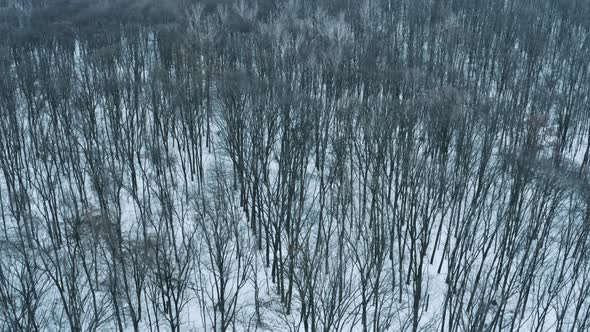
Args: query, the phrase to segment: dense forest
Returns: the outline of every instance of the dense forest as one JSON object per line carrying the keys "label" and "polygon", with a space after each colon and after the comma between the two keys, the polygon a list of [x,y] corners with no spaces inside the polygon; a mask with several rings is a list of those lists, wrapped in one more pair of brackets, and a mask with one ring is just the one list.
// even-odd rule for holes
{"label": "dense forest", "polygon": [[0,331],[20,332],[55,331],[338,331],[589,331],[590,319],[590,0],[0,0]]}

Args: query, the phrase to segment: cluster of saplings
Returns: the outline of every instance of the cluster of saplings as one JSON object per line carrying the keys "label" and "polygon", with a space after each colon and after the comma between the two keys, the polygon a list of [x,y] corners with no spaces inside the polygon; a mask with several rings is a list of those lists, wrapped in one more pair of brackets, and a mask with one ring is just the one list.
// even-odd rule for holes
{"label": "cluster of saplings", "polygon": [[590,328],[590,2],[569,0],[224,0],[99,0],[0,0],[0,331],[9,331],[409,331],[584,331]]}

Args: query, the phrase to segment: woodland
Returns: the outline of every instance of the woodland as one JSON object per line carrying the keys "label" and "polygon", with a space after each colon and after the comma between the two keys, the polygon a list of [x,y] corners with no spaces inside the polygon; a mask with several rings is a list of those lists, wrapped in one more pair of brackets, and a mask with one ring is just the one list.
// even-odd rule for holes
{"label": "woodland", "polygon": [[81,331],[287,331],[291,332],[374,331],[498,332],[509,331],[590,331],[590,0],[0,0],[0,332]]}

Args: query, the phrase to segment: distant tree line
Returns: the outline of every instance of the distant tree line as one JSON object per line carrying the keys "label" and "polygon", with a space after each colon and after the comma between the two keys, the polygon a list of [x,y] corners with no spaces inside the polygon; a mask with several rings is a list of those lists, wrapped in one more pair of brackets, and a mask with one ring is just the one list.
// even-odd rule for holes
{"label": "distant tree line", "polygon": [[590,329],[590,2],[581,0],[312,0],[97,0],[0,0],[0,331],[179,331],[192,329],[210,331],[582,331]]}

